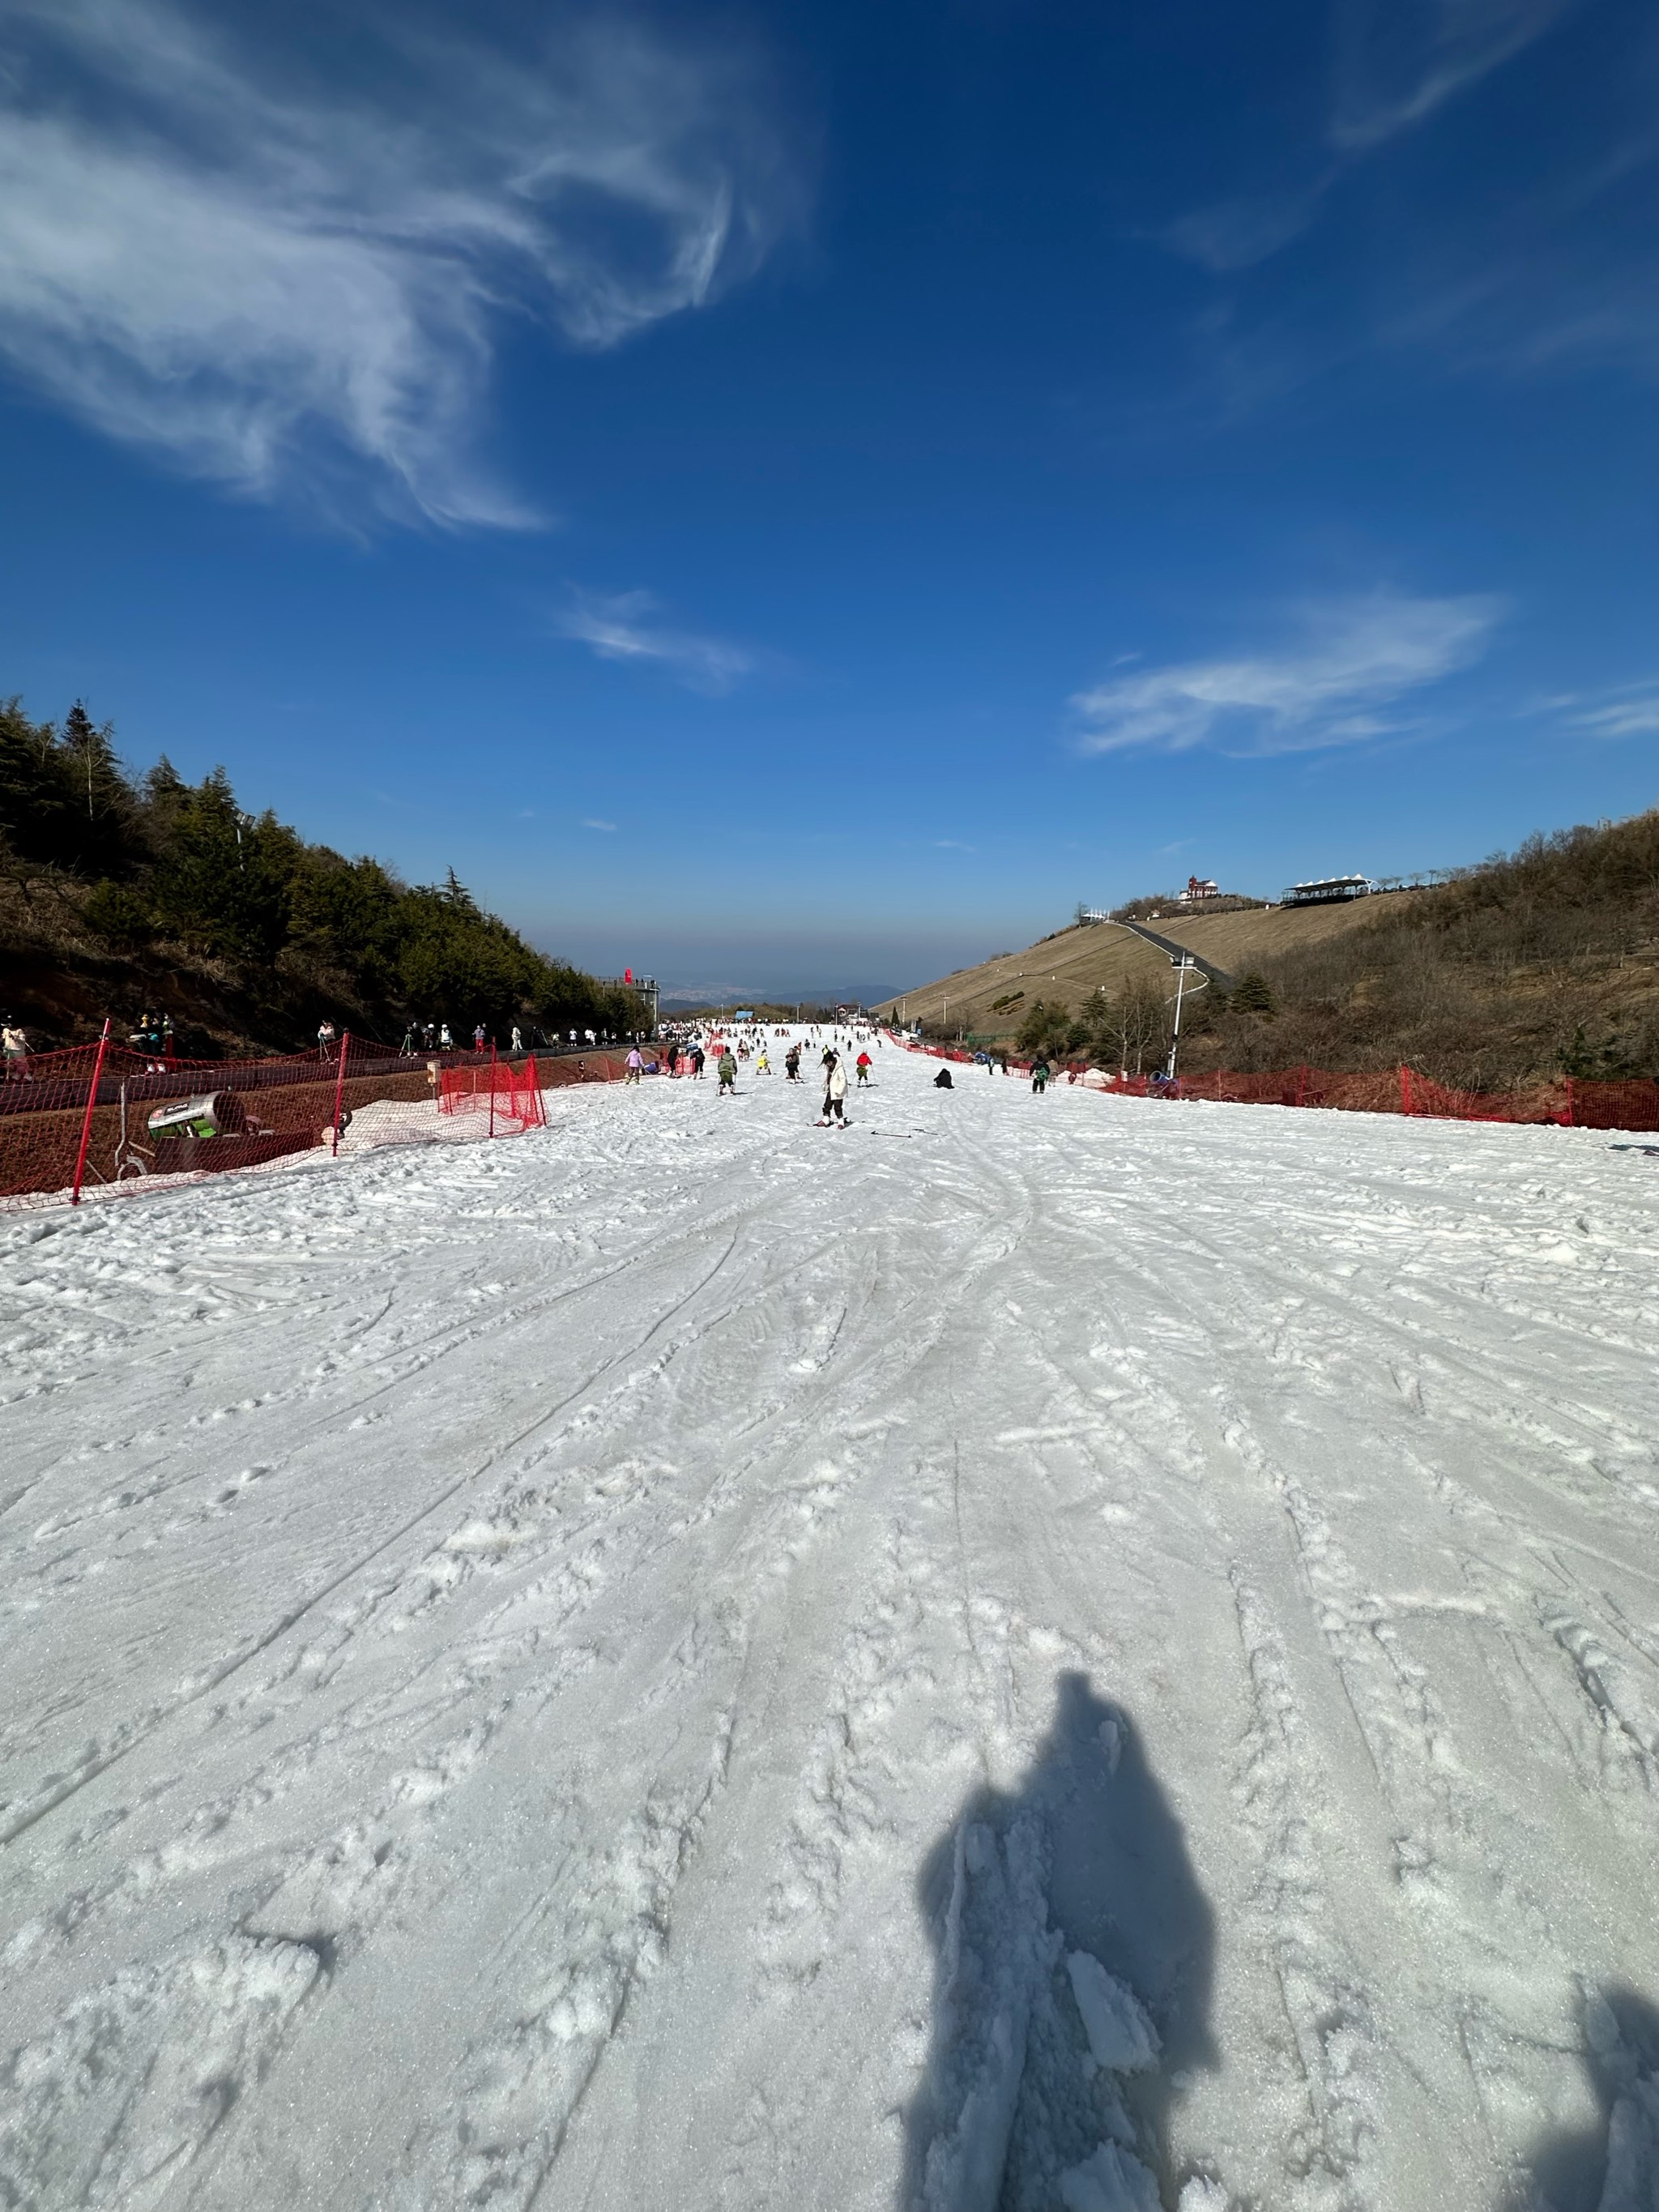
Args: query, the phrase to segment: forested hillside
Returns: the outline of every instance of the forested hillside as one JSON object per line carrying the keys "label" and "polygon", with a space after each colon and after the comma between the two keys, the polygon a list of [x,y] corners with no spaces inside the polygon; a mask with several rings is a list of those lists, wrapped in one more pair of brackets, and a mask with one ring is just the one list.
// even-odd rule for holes
{"label": "forested hillside", "polygon": [[77,702],[60,725],[32,720],[15,698],[0,705],[0,1011],[23,1024],[35,1046],[82,1040],[111,1012],[119,1026],[149,1007],[172,1016],[180,1052],[211,1055],[234,1048],[290,1049],[306,1042],[324,1016],[360,1032],[395,1038],[408,1020],[447,1021],[469,1035],[476,1020],[502,1034],[515,1021],[552,1028],[634,1029],[641,1020],[639,1000],[534,951],[501,920],[482,910],[451,871],[445,884],[409,886],[380,862],[308,843],[271,813],[244,811],[222,769],[191,785],[164,758],[136,779],[117,757],[112,729],[95,726]]}
{"label": "forested hillside", "polygon": [[1253,972],[1209,1010],[1212,1030],[1194,1064],[1255,1068],[1302,1062],[1352,1071],[1408,1063],[1446,1083],[1492,1090],[1564,1073],[1589,1079],[1659,1075],[1659,810],[1626,820],[1541,835],[1433,890],[1363,902],[1364,921],[1350,931],[1255,961]]}
{"label": "forested hillside", "polygon": [[[1539,836],[1435,888],[1373,896],[1344,906],[1186,913],[1164,904],[1155,927],[1221,972],[1185,1001],[1181,1064],[1191,1073],[1221,1066],[1248,1071],[1304,1064],[1358,1073],[1408,1064],[1449,1085],[1492,1090],[1565,1074],[1591,1079],[1659,1075],[1659,811]],[[1082,925],[909,994],[904,1005],[937,1036],[968,1034],[1135,1069],[1161,1066],[1169,1053],[1175,982],[1167,957],[1120,927]],[[1138,900],[1118,912],[1138,915],[1156,902]]]}

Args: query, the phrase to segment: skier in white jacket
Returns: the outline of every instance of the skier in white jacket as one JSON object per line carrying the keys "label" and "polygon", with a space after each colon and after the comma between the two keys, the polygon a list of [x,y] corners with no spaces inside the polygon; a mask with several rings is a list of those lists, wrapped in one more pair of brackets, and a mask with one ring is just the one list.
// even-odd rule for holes
{"label": "skier in white jacket", "polygon": [[831,1052],[825,1070],[825,1090],[823,1114],[819,1126],[839,1125],[845,1128],[844,1101],[848,1086],[846,1071],[840,1055]]}

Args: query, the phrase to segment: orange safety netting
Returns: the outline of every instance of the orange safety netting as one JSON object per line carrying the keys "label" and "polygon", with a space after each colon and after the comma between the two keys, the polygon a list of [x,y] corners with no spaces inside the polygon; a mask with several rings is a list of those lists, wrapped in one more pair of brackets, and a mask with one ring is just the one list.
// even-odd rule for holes
{"label": "orange safety netting", "polygon": [[162,1176],[240,1169],[334,1142],[365,1108],[402,1102],[407,1115],[365,1115],[356,1135],[384,1142],[429,1131],[447,1075],[483,1079],[477,1104],[487,1111],[493,1094],[504,1130],[532,1127],[544,1117],[541,1091],[575,1083],[618,1081],[626,1072],[624,1056],[600,1049],[532,1063],[497,1063],[501,1089],[491,1093],[491,1059],[472,1053],[413,1054],[348,1035],[331,1050],[237,1060],[185,1061],[116,1044],[81,1046],[6,1061],[0,1085],[0,1205]]}
{"label": "orange safety netting", "polygon": [[[1361,1074],[1337,1073],[1306,1066],[1260,1072],[1216,1071],[1167,1080],[1159,1074],[1101,1075],[1082,1061],[1056,1067],[1056,1075],[1115,1095],[1401,1114],[1418,1117],[1644,1131],[1659,1129],[1659,1082],[1644,1079],[1594,1082],[1566,1077],[1504,1092],[1476,1092],[1447,1087],[1408,1067]],[[963,1061],[972,1056],[960,1048],[910,1046],[936,1058]],[[1012,1060],[1005,1063],[1010,1073],[1029,1075],[1030,1064]]]}
{"label": "orange safety netting", "polygon": [[447,1116],[467,1112],[488,1113],[493,1123],[514,1124],[521,1129],[546,1124],[546,1115],[535,1060],[532,1056],[520,1070],[501,1062],[446,1068],[441,1072],[439,1098],[440,1111]]}

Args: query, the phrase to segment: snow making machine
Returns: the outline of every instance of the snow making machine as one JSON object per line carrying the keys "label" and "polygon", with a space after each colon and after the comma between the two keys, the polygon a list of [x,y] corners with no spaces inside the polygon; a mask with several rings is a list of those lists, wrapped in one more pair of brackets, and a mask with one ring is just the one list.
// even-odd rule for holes
{"label": "snow making machine", "polygon": [[290,1143],[251,1115],[245,1103],[236,1092],[227,1088],[160,1104],[149,1114],[147,1126],[155,1154],[150,1173],[176,1173],[244,1164],[290,1148]]}

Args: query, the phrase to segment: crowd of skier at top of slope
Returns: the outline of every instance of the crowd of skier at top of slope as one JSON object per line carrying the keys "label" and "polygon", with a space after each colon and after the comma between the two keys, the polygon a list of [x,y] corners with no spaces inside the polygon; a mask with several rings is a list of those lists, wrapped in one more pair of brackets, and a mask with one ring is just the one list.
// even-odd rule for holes
{"label": "crowd of skier at top of slope", "polygon": [[[674,1079],[684,1072],[692,1080],[702,1079],[711,1049],[719,1047],[715,1063],[718,1097],[735,1096],[739,1064],[752,1061],[752,1073],[770,1076],[774,1072],[769,1039],[787,1041],[782,1064],[787,1082],[803,1083],[802,1062],[808,1043],[781,1025],[769,1031],[754,1024],[731,1033],[671,1026],[660,1059],[648,1057],[636,1042],[627,1054],[625,1084],[639,1084],[647,1073],[664,1073]],[[856,1088],[864,1089],[872,1082],[874,1063],[868,1047],[884,1048],[886,1040],[877,1029],[853,1028],[844,1040],[838,1029],[825,1041],[821,1025],[814,1024],[810,1039],[819,1046],[818,1069],[824,1090],[817,1127],[847,1127],[848,1060],[853,1056]],[[1053,1076],[1047,1057],[1040,1056],[1030,1069],[1031,1091],[1042,1096]],[[955,1088],[950,1067],[941,1067],[933,1079],[935,1089]],[[983,1053],[976,1057],[992,1075],[998,1072],[996,1061]],[[1009,1073],[1006,1055],[1000,1071]]]}
{"label": "crowd of skier at top of slope", "polygon": [[[469,1039],[464,1030],[459,1037],[449,1022],[410,1020],[405,1026],[398,1050],[403,1056],[470,1049],[482,1055],[498,1042],[482,1020],[475,1024]],[[174,1024],[170,1014],[142,1012],[135,1029],[125,1033],[128,1046],[149,1056],[153,1072],[163,1073],[176,1059]],[[0,1012],[0,1080],[33,1081],[28,1039],[23,1026]],[[566,1031],[514,1024],[503,1051],[515,1058],[528,1052],[566,1050]],[[568,1031],[568,1049],[578,1050],[584,1041],[590,1048],[607,1048],[623,1041],[623,1033],[603,1030],[571,1028]],[[318,1059],[332,1064],[342,1048],[342,1037],[333,1021],[325,1017],[315,1031]],[[628,1032],[630,1041],[644,1032]]]}

